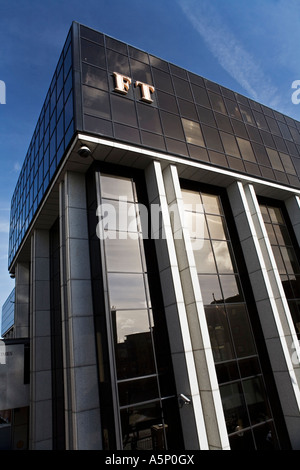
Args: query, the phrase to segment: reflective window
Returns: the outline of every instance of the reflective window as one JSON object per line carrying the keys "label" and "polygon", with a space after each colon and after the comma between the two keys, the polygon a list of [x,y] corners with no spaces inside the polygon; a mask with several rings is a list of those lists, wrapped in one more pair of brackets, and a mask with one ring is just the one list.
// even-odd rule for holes
{"label": "reflective window", "polygon": [[[193,191],[182,188],[182,194],[186,217],[186,227],[190,230],[191,240],[208,329],[221,395],[225,419],[231,447],[233,449],[262,449],[262,435],[266,439],[268,433],[272,432],[271,448],[277,448],[277,438],[264,381],[246,302],[242,288],[241,281],[222,203],[221,196],[203,191]],[[282,231],[282,237],[287,236]]]}
{"label": "reflective window", "polygon": [[145,251],[140,218],[141,210],[139,205],[135,182],[132,178],[101,174],[100,179],[99,194],[101,205],[97,213],[99,217],[98,234],[104,254],[105,276],[107,283],[107,299],[109,307],[107,314],[107,322],[111,337],[107,340],[113,342],[113,352],[110,359],[114,363],[112,375],[116,377],[117,396],[118,404],[114,412],[120,414],[121,428],[116,430],[117,434],[120,432],[122,448],[133,450],[164,449],[172,448],[174,441],[180,441],[180,425],[175,424],[178,406],[172,379],[172,370],[169,364],[166,332],[163,325],[163,311],[158,307],[159,301],[157,289],[155,289],[155,306],[152,307],[149,274],[152,268],[148,266],[148,256]]}
{"label": "reflective window", "polygon": [[296,332],[300,339],[300,291],[299,287],[300,273],[300,268],[295,246],[292,240],[285,217],[281,208],[275,205],[261,202],[260,207],[266,228],[269,240],[271,245],[286,297],[288,301]]}

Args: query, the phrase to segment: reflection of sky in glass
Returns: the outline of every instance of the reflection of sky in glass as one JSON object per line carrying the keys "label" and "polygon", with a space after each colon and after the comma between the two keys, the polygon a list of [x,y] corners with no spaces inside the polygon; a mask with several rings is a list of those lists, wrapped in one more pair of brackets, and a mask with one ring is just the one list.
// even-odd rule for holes
{"label": "reflection of sky in glass", "polygon": [[148,315],[148,310],[132,310],[130,311],[117,311],[116,314],[117,343],[121,343],[125,341],[126,336],[133,334],[141,333],[150,332],[150,327]]}
{"label": "reflection of sky in glass", "polygon": [[136,308],[146,308],[147,304],[145,294],[145,289],[143,275],[135,274],[108,274],[109,294],[111,307],[118,309],[123,308],[121,309],[129,308],[127,309]]}

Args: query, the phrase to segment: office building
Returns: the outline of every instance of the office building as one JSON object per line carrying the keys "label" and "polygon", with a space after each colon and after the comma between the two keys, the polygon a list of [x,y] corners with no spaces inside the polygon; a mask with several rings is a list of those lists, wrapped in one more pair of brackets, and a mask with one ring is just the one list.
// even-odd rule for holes
{"label": "office building", "polygon": [[16,277],[14,339],[30,340],[28,419],[28,449],[183,450],[300,449],[300,371],[299,367],[300,301],[299,241],[300,237],[300,123],[246,97],[138,49],[74,22],[68,35],[40,115],[12,198],[9,255],[9,272]]}

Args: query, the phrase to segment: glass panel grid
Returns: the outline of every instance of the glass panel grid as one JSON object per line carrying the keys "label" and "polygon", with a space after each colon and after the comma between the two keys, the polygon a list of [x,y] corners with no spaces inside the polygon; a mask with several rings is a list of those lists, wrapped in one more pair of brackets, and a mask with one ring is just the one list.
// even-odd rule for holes
{"label": "glass panel grid", "polygon": [[41,112],[26,156],[16,185],[11,204],[11,212],[9,246],[9,264],[11,263],[36,211],[69,143],[74,131],[72,68],[72,44],[70,31],[62,52]]}
{"label": "glass panel grid", "polygon": [[[249,313],[244,295],[223,207],[220,196],[216,194],[182,189],[182,194],[186,215],[186,226],[190,229],[192,245],[210,338],[222,400],[227,429],[231,445],[235,448],[261,448],[263,444],[258,430],[267,423],[267,427],[260,434],[273,432],[270,448],[277,446],[277,440],[269,404],[265,389],[262,371],[251,325]],[[191,214],[197,215],[199,219],[198,224],[191,225]],[[206,227],[201,229],[201,223]],[[198,237],[195,228],[198,227]]]}
{"label": "glass panel grid", "polygon": [[274,255],[278,271],[280,275],[285,294],[288,302],[298,338],[300,338],[300,268],[296,250],[289,232],[288,226],[283,213],[280,207],[272,204],[267,204],[261,203],[260,206],[268,236]]}

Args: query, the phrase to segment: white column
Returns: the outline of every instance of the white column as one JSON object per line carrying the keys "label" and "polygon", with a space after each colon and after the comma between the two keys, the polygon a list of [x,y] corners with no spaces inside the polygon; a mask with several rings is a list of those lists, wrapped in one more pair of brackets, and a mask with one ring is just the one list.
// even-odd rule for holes
{"label": "white column", "polygon": [[297,340],[296,334],[278,271],[254,189],[252,185],[244,185],[240,182],[235,182],[227,189],[241,243],[262,328],[284,416],[293,449],[300,449],[300,394],[295,367],[292,360],[294,352],[293,346]]}
{"label": "white column", "polygon": [[64,374],[66,421],[66,444],[69,450],[98,450],[102,448],[97,365],[90,267],[89,241],[88,234],[86,200],[85,175],[78,173],[68,172],[60,188],[60,223],[61,245],[61,278],[64,363]]}
{"label": "white column", "polygon": [[[191,396],[192,405],[183,405],[180,411],[184,440],[186,449],[199,449],[203,450],[222,447],[219,437],[213,440],[210,431],[210,421],[215,425],[215,412],[213,411],[209,421],[207,412],[210,405],[201,394],[199,379],[199,373],[201,368],[207,369],[206,358],[203,349],[196,351],[193,342],[198,341],[198,335],[202,336],[196,324],[197,320],[192,319],[194,313],[197,308],[197,303],[202,301],[193,290],[193,278],[197,273],[188,269],[192,261],[189,257],[189,252],[186,252],[186,259],[181,258],[179,263],[178,245],[174,239],[174,227],[172,227],[168,205],[173,203],[169,195],[175,191],[173,177],[165,184],[164,179],[168,175],[163,173],[159,162],[154,162],[146,169],[146,178],[150,207],[160,207],[162,227],[155,227],[152,236],[155,240],[168,331],[176,385],[178,394],[182,393]],[[226,443],[224,447],[228,446],[226,430]]]}
{"label": "white column", "polygon": [[52,382],[51,359],[51,337],[50,314],[50,279],[49,256],[49,232],[45,230],[35,230],[31,239],[31,294],[30,323],[30,355],[31,359],[30,376],[30,433],[29,437],[30,449],[35,450],[52,450]]}

